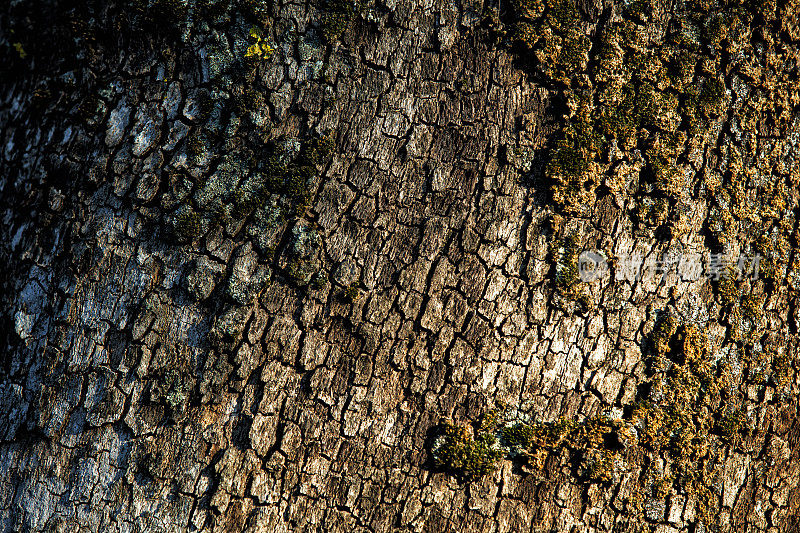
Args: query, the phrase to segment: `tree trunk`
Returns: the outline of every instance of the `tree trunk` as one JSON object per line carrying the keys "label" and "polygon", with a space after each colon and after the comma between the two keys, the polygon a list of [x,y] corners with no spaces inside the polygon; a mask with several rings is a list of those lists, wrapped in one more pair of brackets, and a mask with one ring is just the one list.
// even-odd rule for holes
{"label": "tree trunk", "polygon": [[[3,265],[0,388],[0,518],[6,531],[666,531],[800,531],[800,425],[797,418],[797,222],[800,173],[799,2],[791,0],[771,4],[593,0],[442,1],[379,0],[366,3],[196,0],[120,0],[110,3],[36,0],[0,8],[0,255]],[[632,272],[638,253],[646,264],[681,257],[681,269],[700,257],[702,274]],[[759,271],[736,277],[739,258],[759,258]],[[586,258],[609,271],[586,271]]]}

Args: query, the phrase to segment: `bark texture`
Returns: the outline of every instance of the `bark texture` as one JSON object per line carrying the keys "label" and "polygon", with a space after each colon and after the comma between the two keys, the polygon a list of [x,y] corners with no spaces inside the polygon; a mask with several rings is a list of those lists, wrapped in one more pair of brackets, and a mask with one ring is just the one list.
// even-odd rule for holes
{"label": "bark texture", "polygon": [[[468,0],[383,0],[365,3],[174,1],[91,3],[42,2],[11,2],[0,18],[0,256],[2,260],[0,400],[0,523],[5,531],[526,531],[785,532],[800,528],[800,423],[798,419],[796,262],[800,137],[798,4],[582,1],[485,3]],[[625,255],[699,254],[707,262],[720,252],[763,255],[759,280],[684,279],[674,273],[638,281],[615,279]],[[611,263],[612,277],[585,284],[574,278],[578,250],[603,250]]]}

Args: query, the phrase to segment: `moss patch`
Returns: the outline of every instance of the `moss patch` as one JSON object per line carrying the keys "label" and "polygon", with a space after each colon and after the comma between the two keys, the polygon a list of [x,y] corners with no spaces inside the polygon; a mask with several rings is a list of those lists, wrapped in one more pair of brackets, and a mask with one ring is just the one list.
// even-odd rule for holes
{"label": "moss patch", "polygon": [[623,466],[622,451],[631,438],[630,430],[622,420],[613,420],[604,416],[591,417],[581,422],[565,419],[552,422],[528,422],[520,420],[518,414],[511,409],[498,409],[487,412],[477,427],[459,426],[447,421],[440,425],[431,452],[437,466],[447,469],[466,481],[474,481],[493,471],[502,458],[514,459],[527,472],[539,473],[544,469],[546,460],[550,457],[559,459],[566,457],[573,467],[579,469],[585,481],[595,483],[610,482],[617,477]]}
{"label": "moss patch", "polygon": [[322,33],[326,40],[330,42],[338,40],[342,34],[356,19],[366,8],[367,4],[365,0],[321,0],[319,7],[322,12],[320,27]]}
{"label": "moss patch", "polygon": [[505,454],[497,445],[496,436],[482,428],[475,434],[467,427],[455,425],[446,421],[439,428],[439,435],[433,445],[432,454],[437,467],[447,469],[467,481],[475,481],[491,472],[495,469],[498,462]]}

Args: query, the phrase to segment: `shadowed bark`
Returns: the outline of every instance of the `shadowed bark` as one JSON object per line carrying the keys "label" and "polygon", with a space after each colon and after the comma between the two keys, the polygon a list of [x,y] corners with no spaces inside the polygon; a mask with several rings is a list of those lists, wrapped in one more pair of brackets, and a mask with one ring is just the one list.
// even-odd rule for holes
{"label": "shadowed bark", "polygon": [[[136,0],[81,3],[40,0],[0,7],[0,257],[6,270],[0,281],[0,527],[7,531],[530,531],[779,532],[800,530],[800,426],[797,415],[797,240],[800,121],[798,2],[692,2],[381,0],[362,3],[198,0]],[[630,258],[652,265],[666,257],[696,258],[704,274],[692,276],[672,265],[667,273],[629,275]],[[585,283],[578,268],[581,251],[592,251],[610,266],[607,276]],[[757,276],[735,276],[739,257],[760,257]]]}

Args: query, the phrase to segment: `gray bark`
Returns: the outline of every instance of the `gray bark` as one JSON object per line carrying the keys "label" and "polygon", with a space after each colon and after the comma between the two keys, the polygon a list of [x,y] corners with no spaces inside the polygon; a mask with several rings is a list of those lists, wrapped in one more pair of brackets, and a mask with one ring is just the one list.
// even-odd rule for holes
{"label": "gray bark", "polygon": [[[725,71],[726,106],[681,165],[692,170],[677,231],[666,241],[634,214],[647,204],[640,189],[595,189],[578,213],[555,202],[544,174],[553,140],[563,128],[563,88],[521,64],[494,6],[468,2],[392,0],[374,4],[347,19],[340,36],[326,39],[319,30],[325,7],[279,1],[269,7],[266,37],[275,53],[244,61],[251,24],[234,10],[227,21],[179,23],[180,36],[97,36],[68,73],[42,63],[30,36],[3,32],[4,58],[14,58],[16,41],[28,47],[0,83],[0,251],[6,272],[2,280],[3,357],[0,375],[0,524],[7,531],[659,531],[797,531],[800,432],[795,372],[797,307],[791,278],[797,207],[797,22],[762,22],[772,55],[754,55],[748,96],[737,96],[737,76]],[[730,369],[724,388],[746,414],[746,428],[729,440],[708,429],[708,461],[718,466],[705,492],[691,491],[681,478],[656,491],[653,479],[669,477],[676,453],[634,440],[616,455],[623,466],[601,483],[582,474],[579,450],[553,449],[539,469],[506,455],[488,475],[469,481],[436,463],[431,451],[443,418],[466,427],[500,404],[521,419],[549,422],[602,416],[629,420],[631,411],[657,377],[651,361],[653,330],[666,313],[707,333],[709,359]],[[667,251],[714,251],[708,236],[715,203],[704,184],[729,170],[725,145],[740,146],[748,166],[772,160],[761,176],[780,175],[787,192],[769,223],[781,219],[791,247],[777,282],[752,284],[760,314],[756,341],[736,340],[735,323],[712,280],[585,283],[586,309],[558,289],[559,242],[572,235],[581,248],[660,255]],[[765,108],[756,111],[758,128],[739,136],[731,121],[741,103],[777,83],[788,91],[787,121]],[[585,3],[583,33],[598,48],[601,24],[624,16],[619,5]],[[643,24],[655,34],[666,31],[677,7]],[[304,154],[328,138],[331,152],[302,164]],[[247,201],[276,174],[284,181],[252,204]],[[713,498],[711,523],[694,512],[703,497]],[[293,189],[282,165],[311,178]],[[691,416],[709,421],[727,413],[720,410]],[[755,196],[766,194],[750,182],[743,187]],[[259,139],[275,145],[258,153]],[[789,377],[776,379],[778,361]],[[624,161],[636,173],[646,164]],[[751,351],[773,355],[745,360]],[[10,7],[1,22],[12,27]]]}

